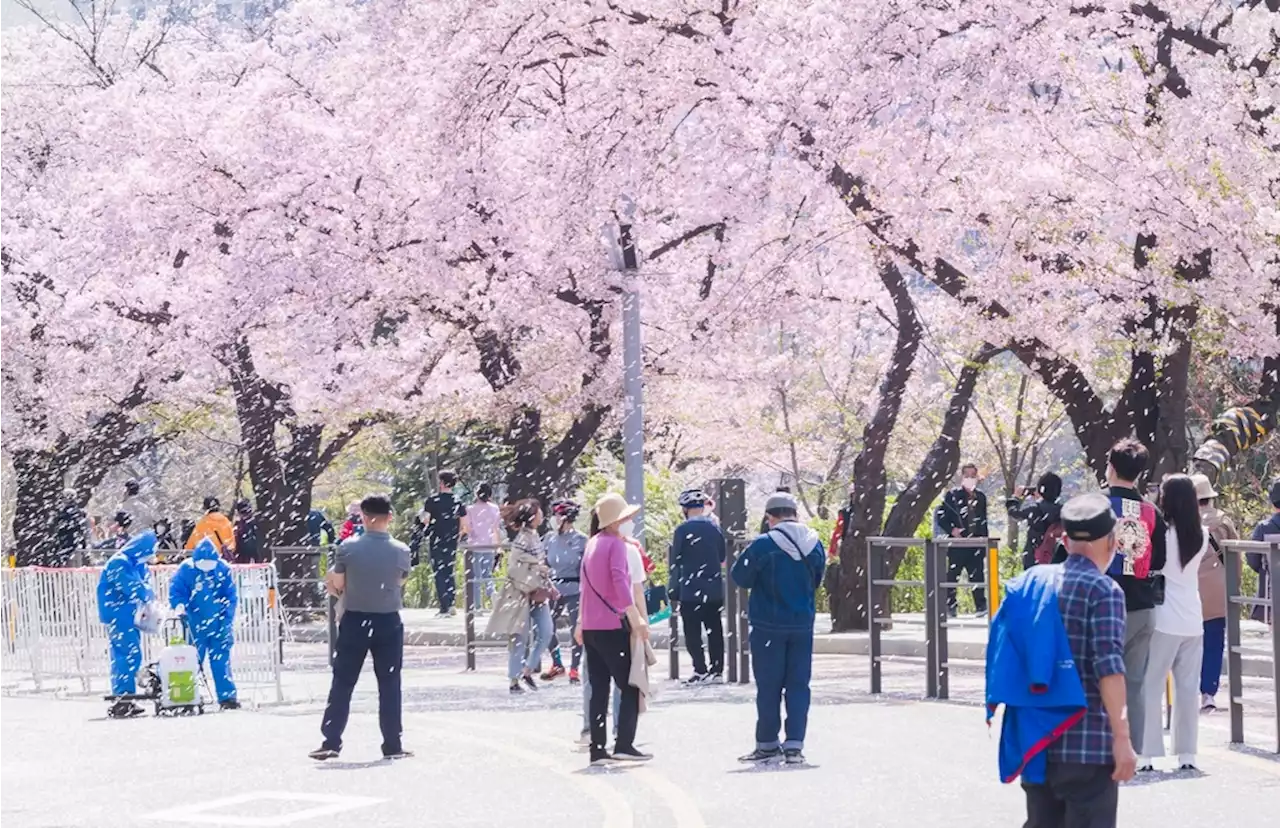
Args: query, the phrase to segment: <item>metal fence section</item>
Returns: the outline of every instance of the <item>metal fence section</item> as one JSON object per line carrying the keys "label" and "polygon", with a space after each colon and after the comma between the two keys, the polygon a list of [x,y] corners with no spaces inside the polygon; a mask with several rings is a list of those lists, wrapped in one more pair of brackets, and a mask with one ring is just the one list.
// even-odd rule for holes
{"label": "metal fence section", "polygon": [[[947,636],[948,614],[947,590],[956,589],[986,589],[990,595],[988,621],[999,605],[1001,588],[999,576],[998,538],[953,538],[930,540],[915,538],[871,537],[866,539],[867,603],[870,665],[870,693],[883,693],[884,629],[897,624],[908,626],[921,623],[892,617],[892,590],[896,588],[921,589],[924,595],[925,613],[923,624],[925,635],[926,697],[938,699],[949,699],[948,640]],[[949,549],[976,549],[984,549],[987,573],[982,583],[958,583],[945,580],[949,569],[948,553]],[[895,551],[924,547],[923,580],[890,577],[889,562]],[[894,657],[906,661],[920,658],[911,654]],[[883,593],[883,601],[877,599]]]}
{"label": "metal fence section", "polygon": [[[998,552],[999,537],[981,538],[941,538],[930,541],[926,549],[926,561],[933,559],[933,588],[928,590],[935,595],[932,612],[927,612],[926,629],[927,647],[936,666],[936,679],[929,697],[941,700],[949,699],[949,655],[948,632],[949,615],[947,596],[950,590],[966,589],[972,591],[982,589],[988,593],[988,626],[1000,601],[1000,590]],[[950,582],[945,579],[949,569],[949,552],[953,549],[984,549],[986,574],[981,583]],[[929,580],[930,568],[926,562],[926,581]]]}
{"label": "metal fence section", "polygon": [[[1273,619],[1276,606],[1277,571],[1280,571],[1280,542],[1226,540],[1221,542],[1226,572],[1228,609],[1227,618],[1227,654],[1231,743],[1244,744],[1243,670],[1244,655],[1248,654],[1242,644],[1240,610],[1231,608],[1263,606]],[[1241,595],[1241,576],[1243,556],[1248,554],[1260,554],[1267,561],[1270,580],[1267,592],[1268,598]],[[1272,620],[1270,657],[1276,720],[1276,752],[1280,754],[1280,636],[1276,632]]]}
{"label": "metal fence section", "polygon": [[[742,533],[726,533],[726,556],[724,573],[725,591],[725,645],[726,681],[731,684],[749,684],[751,679],[749,640],[749,626],[747,610],[748,592],[736,586],[729,574],[739,554],[745,550],[746,540]],[[674,634],[670,646],[673,669],[672,678],[678,678],[678,656]]]}
{"label": "metal fence section", "polygon": [[[478,647],[511,647],[509,638],[505,636],[500,639],[480,639],[477,635],[475,625],[476,616],[482,609],[477,603],[476,598],[480,597],[483,604],[483,594],[492,591],[495,600],[499,587],[500,579],[496,577],[481,578],[477,576],[474,552],[495,552],[499,554],[510,548],[509,545],[492,546],[475,545],[462,547],[464,576],[463,581],[464,605],[464,637],[466,652],[466,670],[476,671],[476,652]],[[558,635],[558,632],[553,630],[553,634]]]}
{"label": "metal fence section", "polygon": [[[94,567],[48,569],[29,567],[4,570],[0,577],[0,613],[5,631],[3,666],[6,690],[90,694],[109,689],[109,641],[106,627],[99,621],[96,591],[102,569]],[[279,649],[280,616],[275,602],[275,568],[269,564],[232,565],[239,601],[235,618],[232,669],[242,703],[256,704],[282,701]],[[177,567],[159,565],[151,568],[152,584],[158,601],[167,604],[168,586]],[[154,662],[164,644],[159,636],[143,636],[144,664]]]}
{"label": "metal fence section", "polygon": [[[892,589],[898,587],[924,589],[926,607],[931,607],[936,599],[936,590],[929,590],[928,584],[937,579],[930,577],[930,555],[925,557],[925,580],[889,578],[888,558],[896,550],[923,546],[925,542],[918,538],[868,537],[865,542],[866,551],[867,592],[866,600],[869,640],[870,674],[870,693],[878,694],[882,693],[883,628],[892,625]],[[933,696],[937,672],[933,651],[926,641],[927,685],[928,695]],[[883,606],[876,600],[879,589],[886,589]],[[926,622],[926,640],[929,637]],[[931,617],[927,609],[926,618]],[[913,656],[902,656],[904,660]]]}

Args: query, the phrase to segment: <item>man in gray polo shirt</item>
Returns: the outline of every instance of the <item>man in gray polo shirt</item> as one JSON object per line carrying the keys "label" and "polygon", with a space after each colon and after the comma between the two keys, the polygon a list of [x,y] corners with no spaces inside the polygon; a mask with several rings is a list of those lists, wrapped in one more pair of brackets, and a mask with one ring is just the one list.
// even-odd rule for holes
{"label": "man in gray polo shirt", "polygon": [[372,654],[379,695],[379,716],[383,756],[392,760],[413,756],[402,747],[401,673],[405,632],[400,618],[403,585],[411,569],[409,546],[392,538],[389,531],[393,516],[390,499],[383,495],[369,495],[360,504],[365,530],[363,535],[351,537],[338,547],[333,566],[326,579],[329,593],[342,596],[345,610],[341,618],[333,661],[333,676],[322,727],[323,745],[308,755],[320,762],[340,755],[342,738],[349,716],[351,697],[367,654]]}

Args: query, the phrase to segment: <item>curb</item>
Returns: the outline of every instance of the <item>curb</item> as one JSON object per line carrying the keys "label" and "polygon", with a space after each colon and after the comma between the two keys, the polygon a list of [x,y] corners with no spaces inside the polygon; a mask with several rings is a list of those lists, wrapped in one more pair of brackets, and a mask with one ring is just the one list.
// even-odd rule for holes
{"label": "curb", "polygon": [[[869,657],[869,641],[863,637],[819,635],[814,638],[814,653],[826,655],[851,655]],[[462,648],[466,646],[465,634],[406,629],[405,644],[410,646]],[[924,640],[896,638],[887,636],[882,639],[882,656],[925,658],[925,644]],[[985,660],[985,642],[952,640],[948,642],[948,658],[953,660],[980,661]],[[1259,653],[1256,657],[1245,655],[1242,659],[1243,675],[1256,678],[1272,678],[1271,660],[1264,654]],[[302,628],[293,630],[292,640],[301,643],[324,643],[327,639],[326,630]],[[489,649],[507,646],[505,637],[477,633],[476,642],[478,648]],[[655,650],[665,650],[669,648],[670,633],[666,629],[652,633],[651,642]],[[568,643],[567,633],[560,631],[562,643]],[[1226,662],[1224,658],[1224,678],[1226,675]]]}

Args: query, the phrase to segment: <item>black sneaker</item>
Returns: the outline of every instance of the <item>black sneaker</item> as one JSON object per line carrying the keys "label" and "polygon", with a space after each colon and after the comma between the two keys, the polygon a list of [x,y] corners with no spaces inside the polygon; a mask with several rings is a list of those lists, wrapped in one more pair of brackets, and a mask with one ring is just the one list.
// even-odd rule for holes
{"label": "black sneaker", "polygon": [[524,675],[521,680],[531,690],[538,691],[538,686],[532,675]]}
{"label": "black sneaker", "polygon": [[511,684],[509,688],[510,694],[515,695],[519,695],[525,692],[524,688],[517,682]]}
{"label": "black sneaker", "polygon": [[746,763],[755,763],[764,762],[783,757],[783,750],[779,747],[771,748],[758,748],[746,755],[739,757],[739,762]]}
{"label": "black sneaker", "polygon": [[805,763],[805,757],[800,749],[793,748],[784,750],[784,759],[786,764],[791,765],[801,765]]}
{"label": "black sneaker", "polygon": [[704,683],[709,680],[709,676],[704,673],[696,673],[684,682],[685,686],[696,686]]}
{"label": "black sneaker", "polygon": [[651,760],[653,755],[642,752],[633,746],[623,748],[615,748],[612,755],[613,759],[618,761],[635,762],[643,762]]}
{"label": "black sneaker", "polygon": [[1137,773],[1151,773],[1155,772],[1154,766],[1150,764],[1146,764],[1137,768]]}
{"label": "black sneaker", "polygon": [[597,750],[593,748],[590,753],[589,763],[593,766],[600,766],[612,763],[613,758],[608,752],[601,750]]}
{"label": "black sneaker", "polygon": [[133,702],[125,700],[121,700],[114,703],[108,710],[107,716],[111,718],[122,719],[132,718],[143,715],[145,711],[142,707]]}
{"label": "black sneaker", "polygon": [[1180,765],[1179,771],[1187,771],[1194,772],[1199,770],[1197,766],[1193,764],[1189,763],[1185,763]]}
{"label": "black sneaker", "polygon": [[241,704],[235,699],[229,699],[219,703],[220,709],[225,711],[238,710],[242,709]]}
{"label": "black sneaker", "polygon": [[338,750],[327,748],[323,746],[312,751],[308,754],[309,758],[318,761],[324,761],[336,758],[341,754]]}
{"label": "black sneaker", "polygon": [[394,761],[404,759],[413,758],[415,754],[411,751],[406,750],[403,748],[395,752],[387,753],[383,753],[383,758]]}

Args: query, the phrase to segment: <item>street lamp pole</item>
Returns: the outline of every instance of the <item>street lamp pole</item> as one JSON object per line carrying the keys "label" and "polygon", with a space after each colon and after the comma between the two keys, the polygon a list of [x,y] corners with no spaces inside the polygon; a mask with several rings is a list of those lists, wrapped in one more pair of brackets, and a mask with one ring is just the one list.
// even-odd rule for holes
{"label": "street lamp pole", "polygon": [[623,333],[624,387],[625,402],[623,432],[625,479],[625,495],[628,502],[641,508],[635,519],[635,537],[644,544],[644,461],[641,324],[637,253],[630,223],[619,224],[619,237],[623,281]]}

